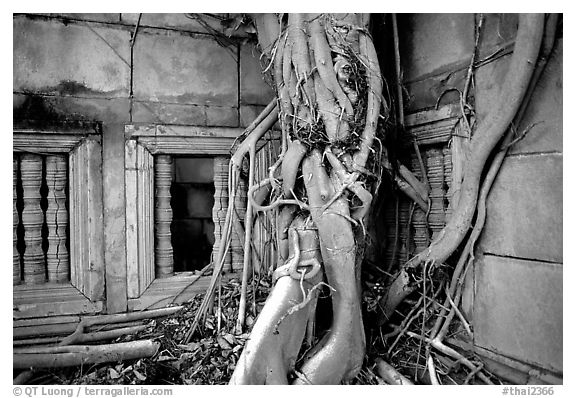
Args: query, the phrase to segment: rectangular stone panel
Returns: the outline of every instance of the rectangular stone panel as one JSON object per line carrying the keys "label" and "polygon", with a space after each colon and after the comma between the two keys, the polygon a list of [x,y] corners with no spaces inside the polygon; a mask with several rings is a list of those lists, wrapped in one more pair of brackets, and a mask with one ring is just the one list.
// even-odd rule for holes
{"label": "rectangular stone panel", "polygon": [[133,104],[133,123],[173,124],[185,125],[206,126],[206,106],[202,105],[180,104],[175,104],[156,102],[147,102],[135,101]]}
{"label": "rectangular stone panel", "polygon": [[65,24],[58,20],[32,20],[23,15],[13,19],[13,91],[18,92],[27,92],[74,96],[79,97],[125,97],[129,96],[130,76],[130,49],[129,45],[130,35],[129,31],[106,27],[74,23]]}
{"label": "rectangular stone panel", "polygon": [[247,44],[240,47],[240,95],[242,104],[267,105],[275,96],[275,92],[271,85],[266,82],[262,73],[263,68],[261,64],[266,62],[266,59],[259,60],[261,54],[254,45]]}
{"label": "rectangular stone panel", "polygon": [[563,256],[563,184],[563,164],[562,155],[555,154],[530,155],[507,157],[493,186],[487,200],[487,217],[486,224],[479,243],[482,251],[494,254],[545,261],[562,262]]}
{"label": "rectangular stone panel", "polygon": [[239,113],[237,107],[223,106],[216,106],[210,105],[206,107],[206,125],[214,127],[239,127]]}
{"label": "rectangular stone panel", "polygon": [[475,344],[501,354],[554,371],[563,371],[563,330],[563,277],[562,264],[545,263],[493,256],[481,256],[475,263],[476,295],[475,294],[473,323]]}
{"label": "rectangular stone panel", "polygon": [[136,99],[143,101],[183,104],[231,106],[238,107],[238,89],[237,48],[229,46],[224,47],[211,37],[202,37],[183,35],[176,32],[165,31],[157,34],[142,32],[138,35],[134,50],[134,92]]}
{"label": "rectangular stone panel", "polygon": [[400,34],[400,46],[402,66],[405,73],[404,79],[408,82],[428,74],[432,74],[446,66],[458,61],[471,58],[474,42],[474,14],[455,14],[445,13],[443,14],[400,14],[398,19]]}
{"label": "rectangular stone panel", "polygon": [[522,139],[510,149],[510,153],[528,153],[552,151],[562,152],[563,148],[563,39],[558,39],[550,58],[538,81],[523,119],[517,129],[519,134],[529,127],[530,129]]}

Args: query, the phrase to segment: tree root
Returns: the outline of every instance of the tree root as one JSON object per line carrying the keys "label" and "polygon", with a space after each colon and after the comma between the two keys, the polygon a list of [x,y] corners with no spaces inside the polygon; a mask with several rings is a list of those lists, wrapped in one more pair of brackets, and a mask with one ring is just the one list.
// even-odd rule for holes
{"label": "tree root", "polygon": [[[456,249],[469,230],[478,200],[478,196],[481,174],[484,168],[486,160],[515,116],[525,95],[531,80],[542,38],[544,18],[541,14],[520,15],[520,20],[515,48],[505,83],[502,88],[502,94],[487,118],[481,122],[470,143],[470,157],[463,179],[458,203],[447,225],[429,247],[409,260],[404,267],[411,268],[426,264],[442,264]],[[398,304],[411,292],[407,285],[402,289],[396,289],[402,294],[398,298],[388,294],[388,300],[381,302],[385,313],[391,314]],[[397,280],[392,284],[402,284],[402,280]]]}
{"label": "tree root", "polygon": [[378,373],[383,380],[389,384],[394,385],[413,385],[412,381],[407,378],[401,374],[393,367],[380,358],[377,358],[376,362]]}

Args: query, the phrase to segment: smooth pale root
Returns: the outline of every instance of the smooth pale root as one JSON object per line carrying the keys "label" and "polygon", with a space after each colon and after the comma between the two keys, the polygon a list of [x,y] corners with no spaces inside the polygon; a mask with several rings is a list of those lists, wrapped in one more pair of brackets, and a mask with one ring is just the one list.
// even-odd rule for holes
{"label": "smooth pale root", "polygon": [[334,290],[332,294],[333,324],[329,331],[317,346],[310,353],[301,369],[302,377],[297,378],[294,384],[336,384],[353,377],[360,369],[364,355],[365,343],[360,304],[360,295],[356,278],[357,274],[355,268],[356,246],[351,225],[345,216],[349,216],[349,207],[347,201],[343,198],[336,200],[324,211],[323,207],[336,191],[333,182],[324,169],[320,152],[316,150],[303,161],[302,169],[310,204],[312,218],[318,229],[327,282]]}
{"label": "smooth pale root", "polygon": [[[276,210],[278,222],[277,226],[279,265],[288,260],[289,237],[284,232],[299,211],[309,214],[318,230],[320,249],[328,285],[333,289],[331,295],[333,317],[331,326],[320,342],[308,352],[300,369],[294,369],[295,356],[300,349],[310,311],[315,311],[313,304],[290,314],[295,319],[282,321],[277,334],[273,333],[277,323],[296,302],[303,303],[299,283],[285,276],[278,280],[256,323],[232,377],[231,384],[287,384],[287,374],[293,370],[297,377],[293,384],[336,384],[354,377],[360,369],[364,357],[365,345],[356,257],[357,246],[352,228],[349,204],[342,192],[347,189],[357,192],[368,209],[371,196],[358,185],[347,187],[334,171],[330,177],[325,170],[321,149],[313,149],[296,142],[287,143],[306,134],[323,134],[330,142],[343,138],[347,133],[346,119],[353,115],[355,110],[337,79],[331,53],[338,45],[336,36],[341,36],[342,27],[352,27],[345,43],[339,43],[362,58],[362,63],[369,66],[367,127],[363,134],[360,153],[355,157],[358,174],[363,172],[374,137],[379,114],[382,82],[374,48],[370,38],[359,31],[366,29],[368,20],[362,16],[334,15],[288,14],[286,29],[281,29],[284,19],[271,15],[254,15],[259,35],[260,44],[273,66],[276,87],[279,98],[279,116],[283,134],[282,169],[284,197],[271,200],[271,204],[266,206],[256,203],[252,195],[266,186],[275,184],[273,174],[265,181],[254,184],[248,195],[255,211]],[[293,189],[299,182],[299,166],[301,162],[305,193],[291,200]],[[339,34],[327,37],[327,31],[334,33],[334,25],[339,27]],[[322,142],[321,137],[310,137],[312,142]],[[323,126],[324,132],[316,131],[319,126]],[[240,161],[244,155],[233,156]]]}
{"label": "smooth pale root", "polygon": [[[496,145],[507,130],[517,112],[529,86],[536,63],[542,39],[544,26],[544,14],[521,14],[519,18],[519,26],[513,53],[506,79],[502,87],[500,97],[486,118],[481,121],[469,145],[470,151],[460,191],[458,203],[447,225],[429,247],[411,259],[404,267],[417,267],[423,264],[442,264],[458,247],[468,232],[475,214],[482,174],[486,161]],[[406,281],[405,286],[397,290],[402,292],[400,297],[394,297],[389,294],[382,304],[386,313],[392,313],[398,303],[402,301],[411,291]],[[392,285],[403,284],[399,280],[405,271],[401,270]]]}

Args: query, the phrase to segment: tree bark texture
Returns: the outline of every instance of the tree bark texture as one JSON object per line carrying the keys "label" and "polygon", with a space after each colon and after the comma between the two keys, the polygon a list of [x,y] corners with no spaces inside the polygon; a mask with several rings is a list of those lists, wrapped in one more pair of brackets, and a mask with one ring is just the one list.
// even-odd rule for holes
{"label": "tree bark texture", "polygon": [[[283,137],[282,151],[276,165],[271,168],[269,178],[250,186],[248,197],[254,211],[268,211],[276,217],[278,250],[278,264],[275,273],[276,282],[237,364],[230,384],[336,384],[353,378],[360,370],[364,356],[365,342],[361,311],[361,296],[357,253],[366,215],[372,200],[371,190],[375,181],[368,178],[375,163],[376,152],[372,147],[375,139],[382,102],[382,80],[375,49],[368,31],[368,16],[360,14],[259,14],[254,16],[261,47],[269,59],[278,97],[279,117]],[[314,324],[316,301],[321,288],[330,293],[332,312],[331,326],[300,359],[299,356],[308,325]],[[270,191],[267,204],[261,203],[259,192],[265,188]]]}

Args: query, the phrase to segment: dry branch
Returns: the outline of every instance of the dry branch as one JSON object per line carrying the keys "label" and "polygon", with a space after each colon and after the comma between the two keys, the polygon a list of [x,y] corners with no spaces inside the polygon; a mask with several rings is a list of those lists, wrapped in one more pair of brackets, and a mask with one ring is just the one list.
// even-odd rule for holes
{"label": "dry branch", "polygon": [[[71,345],[75,343],[84,341],[86,329],[89,327],[100,324],[104,324],[121,323],[172,315],[178,312],[184,308],[183,306],[173,306],[175,307],[170,307],[143,311],[118,314],[102,315],[83,319],[78,325],[75,331],[60,342],[59,346]],[[95,338],[93,333],[91,338]],[[98,332],[102,334],[106,332]]]}
{"label": "dry branch", "polygon": [[13,362],[13,368],[17,369],[46,367],[47,368],[77,366],[87,364],[93,364],[122,361],[153,356],[161,345],[159,343],[148,340],[142,340],[123,343],[90,346],[86,345],[77,345],[58,347],[14,349]]}

